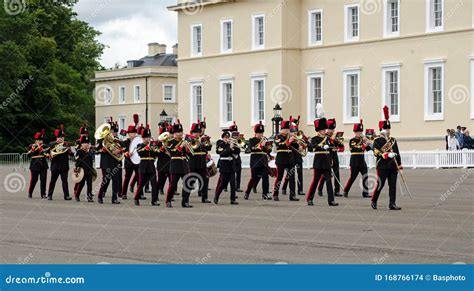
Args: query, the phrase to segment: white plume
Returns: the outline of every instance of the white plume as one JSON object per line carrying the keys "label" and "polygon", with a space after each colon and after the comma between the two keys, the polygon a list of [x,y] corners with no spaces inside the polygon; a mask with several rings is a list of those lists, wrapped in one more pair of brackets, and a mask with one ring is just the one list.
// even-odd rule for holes
{"label": "white plume", "polygon": [[323,106],[321,103],[318,103],[316,107],[316,117],[319,118],[324,118],[325,116],[325,114]]}

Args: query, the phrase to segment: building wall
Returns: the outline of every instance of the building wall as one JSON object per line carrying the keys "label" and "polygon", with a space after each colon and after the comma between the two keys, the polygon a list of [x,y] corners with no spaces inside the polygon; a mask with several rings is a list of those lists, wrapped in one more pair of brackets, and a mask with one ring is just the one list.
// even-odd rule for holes
{"label": "building wall", "polygon": [[[146,124],[146,81],[145,77],[128,77],[125,79],[116,79],[112,80],[96,81],[96,124],[97,126],[105,122],[105,119],[112,116],[115,121],[125,117],[125,129],[133,123],[133,114],[139,114],[140,118],[140,123]],[[178,110],[178,93],[176,73],[176,67],[174,77],[170,76],[150,76],[148,79],[148,121],[154,135],[158,136],[158,124],[160,120],[159,115],[164,109],[170,117],[177,118]],[[96,79],[101,78],[114,76],[122,78],[125,76],[132,76],[141,70],[128,71],[128,75],[120,71],[112,75],[113,71],[101,72],[97,72]],[[174,102],[164,102],[163,85],[174,85],[175,91],[175,98]],[[104,102],[104,89],[110,89],[112,93],[111,103]],[[140,101],[135,102],[134,97],[134,86],[140,85]],[[125,87],[125,102],[120,102],[119,93],[120,87]]]}
{"label": "building wall", "polygon": [[[179,44],[178,87],[184,99],[179,108],[180,117],[186,125],[190,125],[190,81],[203,80],[203,109],[208,121],[208,134],[218,136],[225,125],[219,124],[219,78],[226,76],[234,79],[234,118],[247,137],[252,135],[251,122],[251,76],[256,74],[265,75],[265,121],[268,136],[271,128],[272,109],[277,101],[283,108],[284,117],[301,115],[302,129],[309,135],[313,135],[312,118],[308,118],[307,85],[307,74],[316,72],[323,75],[323,103],[328,117],[337,117],[338,130],[346,132],[346,138],[351,135],[352,123],[343,123],[343,70],[349,68],[360,68],[360,112],[366,128],[375,128],[382,115],[382,67],[388,64],[400,65],[400,122],[393,122],[393,131],[402,143],[402,149],[423,149],[444,148],[444,136],[446,129],[461,125],[473,128],[474,116],[469,92],[474,72],[471,72],[474,40],[473,1],[457,0],[444,0],[444,31],[426,33],[426,1],[416,0],[400,0],[400,31],[397,37],[384,38],[384,1],[331,0],[263,1],[238,1],[205,6],[197,13],[178,12]],[[444,120],[426,121],[424,114],[425,81],[424,83],[425,62],[431,60],[444,60]],[[358,3],[360,20],[359,41],[344,43],[344,5]],[[308,46],[308,10],[323,9],[323,40],[320,46]],[[265,13],[266,28],[265,49],[257,51],[251,49],[252,14]],[[220,53],[220,21],[229,18],[233,19],[233,52],[225,54]],[[191,24],[203,24],[203,51],[200,57],[191,57]]]}

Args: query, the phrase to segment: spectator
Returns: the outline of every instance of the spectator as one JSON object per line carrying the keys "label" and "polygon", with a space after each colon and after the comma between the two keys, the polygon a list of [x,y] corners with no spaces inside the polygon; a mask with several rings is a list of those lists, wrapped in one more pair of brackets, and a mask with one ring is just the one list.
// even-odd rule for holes
{"label": "spectator", "polygon": [[448,129],[446,130],[445,141],[445,149],[448,150],[448,138],[450,134],[450,129]]}
{"label": "spectator", "polygon": [[455,137],[457,140],[460,147],[461,149],[463,145],[464,134],[462,130],[462,128],[459,124],[457,127],[457,129],[455,133]]}
{"label": "spectator", "polygon": [[451,129],[447,138],[447,149],[450,151],[459,150],[460,148],[459,142],[458,141],[455,135],[455,133],[454,129]]}
{"label": "spectator", "polygon": [[474,149],[474,141],[472,137],[470,137],[470,133],[469,130],[464,130],[463,146],[462,149]]}

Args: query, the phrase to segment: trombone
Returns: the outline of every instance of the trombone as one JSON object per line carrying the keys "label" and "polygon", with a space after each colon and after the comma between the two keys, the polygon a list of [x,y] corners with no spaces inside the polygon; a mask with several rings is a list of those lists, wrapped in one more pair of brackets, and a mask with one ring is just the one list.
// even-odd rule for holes
{"label": "trombone", "polygon": [[248,142],[244,137],[234,138],[231,137],[230,139],[230,143],[239,148],[243,151],[247,148]]}
{"label": "trombone", "polygon": [[307,155],[309,142],[308,144],[308,137],[304,135],[304,133],[301,129],[294,134],[295,141],[296,140],[298,144],[298,145],[302,147],[302,151],[298,149],[297,151],[302,157],[306,157]]}

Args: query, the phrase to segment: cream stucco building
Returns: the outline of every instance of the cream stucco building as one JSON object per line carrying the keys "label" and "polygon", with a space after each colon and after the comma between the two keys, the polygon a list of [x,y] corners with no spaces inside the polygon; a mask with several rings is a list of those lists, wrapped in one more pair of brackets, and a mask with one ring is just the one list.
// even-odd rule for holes
{"label": "cream stucco building", "polygon": [[474,9],[472,0],[260,0],[251,1],[237,0],[203,0],[195,2],[183,0],[168,8],[178,13],[179,56],[178,67],[179,116],[186,126],[199,118],[207,117],[209,135],[216,136],[235,120],[246,137],[252,136],[252,125],[262,119],[267,126],[267,136],[271,134],[272,109],[277,102],[282,106],[284,117],[301,115],[302,128],[309,136],[314,134],[313,122],[316,104],[322,101],[328,117],[336,117],[339,131],[344,131],[347,138],[352,134],[352,124],[363,118],[366,128],[375,128],[382,115],[382,106],[386,104],[391,108],[393,134],[398,137],[404,150],[444,148],[444,135],[447,128],[454,128],[458,125],[474,128],[474,100],[470,96],[474,86]]}
{"label": "cream stucco building", "polygon": [[128,61],[126,68],[100,71],[96,72],[94,80],[95,84],[96,116],[96,125],[98,126],[103,123],[110,117],[118,121],[120,129],[127,129],[128,125],[133,124],[133,115],[138,114],[140,118],[140,123],[146,124],[147,119],[155,137],[158,132],[158,124],[160,120],[160,114],[164,109],[168,115],[167,119],[171,122],[175,121],[178,112],[177,77],[177,44],[173,48],[173,54],[167,54],[165,45],[151,42],[148,46],[148,55],[138,60]]}

